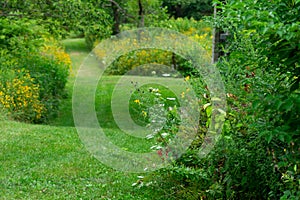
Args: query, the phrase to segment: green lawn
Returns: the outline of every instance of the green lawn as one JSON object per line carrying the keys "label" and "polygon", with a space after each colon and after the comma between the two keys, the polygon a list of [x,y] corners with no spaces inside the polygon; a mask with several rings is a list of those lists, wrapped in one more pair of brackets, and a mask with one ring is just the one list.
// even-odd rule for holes
{"label": "green lawn", "polygon": [[[131,186],[137,179],[138,174],[134,174],[116,171],[102,164],[89,153],[80,140],[73,122],[72,111],[72,91],[76,73],[82,61],[89,54],[84,45],[84,41],[80,39],[69,39],[64,42],[68,53],[70,53],[73,64],[73,69],[67,85],[69,96],[63,100],[60,110],[58,118],[50,122],[50,125],[34,125],[9,121],[0,118],[0,199],[121,199],[165,199],[163,190],[154,190],[146,187],[141,189]],[[103,84],[97,88],[97,114],[99,119],[100,125],[104,127],[106,135],[116,144],[121,147],[130,150],[138,152],[147,150],[151,144],[151,142],[136,138],[130,137],[119,130],[113,120],[109,103],[114,84],[118,81],[119,77],[106,77],[103,78]]]}

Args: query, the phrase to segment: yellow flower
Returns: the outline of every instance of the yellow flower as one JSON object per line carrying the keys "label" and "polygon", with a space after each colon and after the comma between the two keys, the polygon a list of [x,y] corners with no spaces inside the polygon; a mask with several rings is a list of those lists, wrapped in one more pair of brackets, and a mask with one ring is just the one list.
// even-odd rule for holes
{"label": "yellow flower", "polygon": [[145,118],[147,116],[147,112],[143,111],[142,110],[142,114]]}
{"label": "yellow flower", "polygon": [[184,98],[185,96],[185,92],[182,92],[181,94],[181,98]]}
{"label": "yellow flower", "polygon": [[184,81],[188,81],[190,78],[190,76],[186,76],[188,77],[185,77]]}
{"label": "yellow flower", "polygon": [[140,104],[140,100],[137,99],[133,101],[136,102],[134,103]]}

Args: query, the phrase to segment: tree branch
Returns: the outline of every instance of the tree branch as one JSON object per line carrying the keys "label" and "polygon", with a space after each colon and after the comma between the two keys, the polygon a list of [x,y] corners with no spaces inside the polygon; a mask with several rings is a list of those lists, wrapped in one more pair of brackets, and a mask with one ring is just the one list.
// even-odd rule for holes
{"label": "tree branch", "polygon": [[107,0],[116,6],[126,17],[130,18],[135,19],[135,17],[131,15],[128,14],[125,9],[122,8],[116,1],[112,0]]}

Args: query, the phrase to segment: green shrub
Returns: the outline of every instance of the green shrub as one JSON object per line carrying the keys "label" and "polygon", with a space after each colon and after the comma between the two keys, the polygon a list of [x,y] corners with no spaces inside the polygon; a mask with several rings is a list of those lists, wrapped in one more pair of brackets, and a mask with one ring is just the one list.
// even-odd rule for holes
{"label": "green shrub", "polygon": [[[299,149],[299,143],[300,123],[299,118],[300,114],[299,109],[300,102],[299,89],[300,74],[299,67],[299,48],[297,47],[300,35],[296,30],[299,25],[299,14],[300,2],[295,1],[289,2],[278,0],[272,2],[266,1],[261,1],[255,2],[247,0],[245,1],[232,1],[224,6],[222,16],[220,16],[218,25],[230,32],[232,36],[229,45],[226,49],[230,56],[222,61],[221,67],[229,90],[236,98],[233,102],[232,109],[244,110],[242,114],[236,115],[235,120],[242,122],[236,124],[236,130],[232,130],[232,134],[238,131],[250,136],[252,143],[257,144],[264,142],[264,146],[261,146],[262,151],[266,151],[265,160],[272,160],[269,166],[259,167],[256,172],[261,175],[270,173],[271,168],[274,172],[273,183],[270,183],[270,176],[260,179],[271,191],[262,193],[266,198],[279,199],[297,199],[299,188],[299,163],[300,153],[294,149]],[[249,153],[249,157],[255,158],[259,149],[254,147]]]}
{"label": "green shrub", "polygon": [[[34,95],[38,95],[38,99],[43,105],[43,110],[38,117],[24,117],[23,120],[26,121],[42,122],[54,116],[59,104],[61,98],[66,94],[64,89],[71,66],[71,61],[69,55],[64,52],[57,41],[49,36],[46,31],[33,20],[22,19],[18,20],[10,19],[10,20],[0,18],[2,28],[0,31],[0,40],[3,40],[1,52],[0,67],[8,72],[15,71],[15,73],[26,71],[32,79],[32,81],[24,83],[26,87],[38,87],[37,91],[33,91]],[[27,111],[28,116],[29,115],[36,111],[29,111],[27,106],[21,112],[23,117]],[[4,82],[3,88],[5,89],[10,85]],[[14,82],[13,78],[7,82]],[[10,105],[12,108],[16,106]],[[20,77],[16,76],[17,80]],[[18,120],[22,120],[20,117]]]}
{"label": "green shrub", "polygon": [[15,71],[10,69],[0,70],[0,102],[3,112],[7,113],[11,117],[16,120],[30,122],[35,122],[41,119],[42,116],[46,110],[43,103],[39,100],[40,94],[39,95],[40,90],[39,85],[34,83],[34,80],[26,70],[19,70]]}
{"label": "green shrub", "polygon": [[44,40],[44,36],[48,34],[43,27],[38,25],[35,20],[30,20],[25,18],[17,19],[0,18],[0,47],[2,50],[6,50],[11,54],[15,56],[19,56],[23,54],[31,51],[35,51],[38,47],[42,46]]}
{"label": "green shrub", "polygon": [[69,68],[54,61],[48,58],[37,56],[31,56],[33,57],[28,56],[27,58],[23,58],[19,65],[14,66],[14,69],[24,69],[29,70],[30,76],[34,78],[36,84],[40,85],[40,99],[46,107],[47,111],[47,117],[51,117],[49,115],[55,114],[55,110],[57,110],[59,103],[60,99],[66,94],[64,90],[67,79],[69,72]]}
{"label": "green shrub", "polygon": [[[155,64],[170,66],[172,65],[172,53],[170,52],[166,52],[161,50],[153,49],[145,49],[143,50],[139,50],[131,52],[125,55],[120,56],[117,60],[115,60],[112,64],[107,70],[106,72],[109,74],[116,75],[122,75],[129,72],[130,74],[130,70],[137,75],[149,75],[154,74],[151,72],[155,71],[155,75],[160,75],[166,73],[171,70],[161,66],[159,67],[155,66]],[[134,69],[139,66],[143,66],[141,70],[139,71]],[[148,64],[154,64],[152,65],[146,65]]]}
{"label": "green shrub", "polygon": [[298,46],[299,32],[295,31],[295,27],[299,27],[299,2],[295,1],[288,3],[284,1],[253,1],[249,0],[241,1],[237,0],[227,2],[217,21],[218,25],[231,33],[228,44],[223,47],[227,55],[217,63],[226,86],[228,107],[227,115],[221,138],[213,150],[205,158],[199,159],[197,149],[191,149],[171,166],[157,173],[151,174],[155,179],[150,179],[153,183],[156,179],[159,183],[150,185],[155,189],[162,187],[166,194],[164,198],[168,199],[170,195],[176,196],[172,199],[299,199],[299,162],[300,158],[299,147],[300,124],[299,59],[299,50]]}

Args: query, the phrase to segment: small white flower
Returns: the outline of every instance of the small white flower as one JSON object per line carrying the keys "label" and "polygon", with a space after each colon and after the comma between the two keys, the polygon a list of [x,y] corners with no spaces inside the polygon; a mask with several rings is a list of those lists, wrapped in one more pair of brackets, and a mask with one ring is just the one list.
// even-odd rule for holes
{"label": "small white flower", "polygon": [[174,101],[177,99],[175,98],[167,97],[167,100]]}
{"label": "small white flower", "polygon": [[160,135],[164,138],[168,136],[170,134],[166,133],[163,133]]}
{"label": "small white flower", "polygon": [[154,136],[151,134],[150,134],[146,136],[146,139],[152,139]]}
{"label": "small white flower", "polygon": [[152,150],[157,148],[157,146],[155,145],[149,148]]}
{"label": "small white flower", "polygon": [[150,186],[153,182],[151,181],[147,183],[146,186]]}
{"label": "small white flower", "polygon": [[133,187],[137,185],[139,183],[133,183],[132,185]]}

